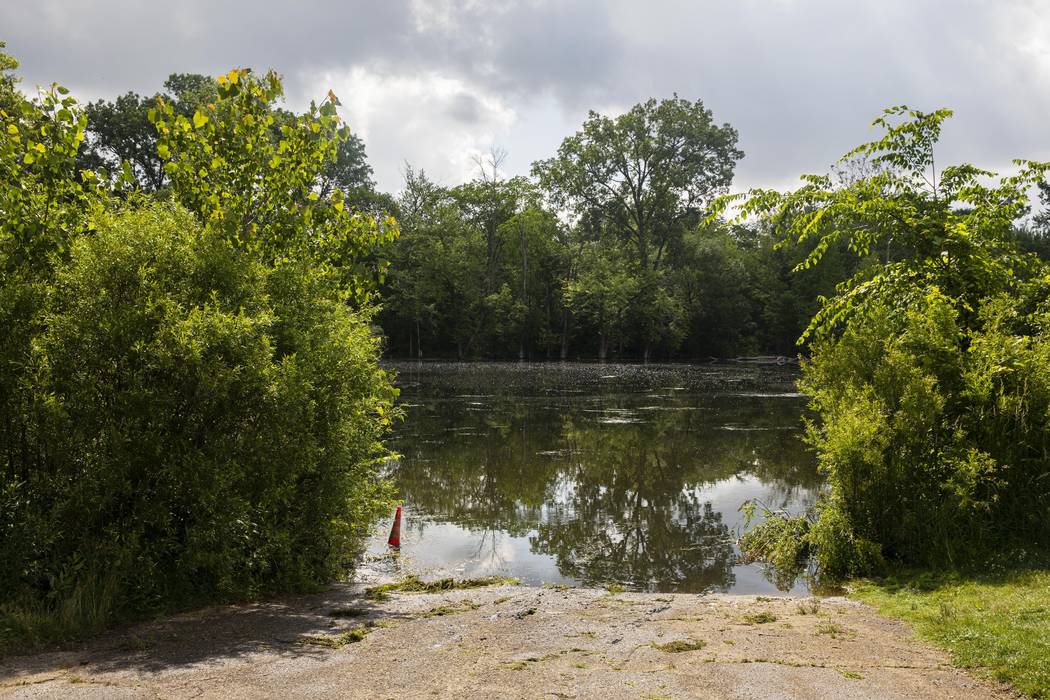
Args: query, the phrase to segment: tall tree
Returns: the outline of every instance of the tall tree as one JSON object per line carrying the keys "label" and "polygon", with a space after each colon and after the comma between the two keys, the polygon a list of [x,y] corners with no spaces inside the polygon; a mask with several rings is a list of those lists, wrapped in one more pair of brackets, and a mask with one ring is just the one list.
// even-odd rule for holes
{"label": "tall tree", "polygon": [[[601,248],[626,255],[629,272],[636,277],[636,291],[621,315],[633,317],[631,324],[647,359],[652,344],[661,342],[671,348],[681,339],[681,332],[666,332],[677,326],[682,312],[667,291],[664,270],[684,231],[697,226],[707,205],[731,183],[735,163],[744,155],[737,147],[737,133],[729,124],[715,125],[711,112],[700,101],[692,102],[676,97],[663,100],[650,99],[613,118],[591,112],[580,131],[563,141],[555,158],[535,163],[532,170],[555,207],[586,226],[596,238],[613,237],[619,245]],[[604,322],[598,329],[600,354],[605,349],[609,328]],[[567,298],[584,298],[572,291]]]}
{"label": "tall tree", "polygon": [[636,105],[623,115],[609,118],[591,111],[581,131],[563,141],[555,158],[535,163],[532,170],[558,207],[579,216],[589,211],[635,248],[638,265],[643,269],[659,269],[669,245],[688,225],[695,225],[707,204],[730,185],[736,161],[744,156],[737,148],[737,132],[727,124],[716,126],[711,113],[700,101],[692,102],[676,97],[659,101],[652,99]]}

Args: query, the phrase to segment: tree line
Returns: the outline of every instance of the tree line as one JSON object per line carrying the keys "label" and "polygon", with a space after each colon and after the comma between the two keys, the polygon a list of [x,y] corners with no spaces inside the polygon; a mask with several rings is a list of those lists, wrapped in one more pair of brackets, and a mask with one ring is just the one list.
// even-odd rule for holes
{"label": "tree line", "polygon": [[[614,117],[590,113],[577,133],[566,137],[554,156],[534,163],[530,176],[507,177],[503,169],[506,154],[498,149],[476,159],[475,177],[452,187],[434,182],[426,173],[407,165],[399,193],[378,192],[362,139],[350,134],[321,175],[322,195],[341,190],[348,205],[372,216],[393,215],[402,234],[376,253],[392,265],[379,290],[382,301],[377,318],[387,356],[419,358],[624,359],[701,359],[758,354],[796,355],[798,339],[825,297],[860,269],[885,262],[902,253],[892,241],[858,258],[842,242],[830,242],[820,266],[802,266],[815,243],[786,246],[784,238],[765,220],[730,221],[708,217],[711,202],[728,191],[741,157],[736,130],[718,122],[702,102],[674,98],[647,100]],[[147,113],[155,98],[128,93],[111,101],[101,100],[87,105],[87,137],[78,161],[82,166],[113,173],[123,170],[144,190],[162,192],[169,183]],[[159,94],[186,116],[213,98],[212,80],[196,74],[172,74]],[[1018,245],[1043,255],[1049,253],[1046,218],[1037,217],[1029,226],[1014,227]],[[867,177],[871,164],[856,159],[833,170],[832,179],[842,185]]]}
{"label": "tree line", "polygon": [[[760,226],[704,222],[705,210],[714,198],[726,192],[741,154],[733,127],[717,124],[704,104],[676,98],[645,101],[616,118],[590,113],[580,132],[566,139],[554,157],[533,164],[532,177],[506,177],[502,167],[506,155],[497,149],[477,161],[476,176],[454,187],[440,184],[408,165],[401,192],[377,192],[362,140],[350,134],[321,175],[322,195],[341,190],[347,204],[376,217],[388,213],[399,221],[401,235],[376,253],[392,263],[381,287],[382,306],[376,320],[385,337],[385,353],[395,357],[516,358],[707,358],[760,353],[795,354],[795,341],[818,302],[858,265],[850,256],[838,256],[838,263],[795,276],[791,271],[802,259],[800,251],[779,248],[776,239]],[[87,134],[78,159],[78,166],[133,179],[140,190],[161,193],[170,185],[148,112],[159,95],[185,116],[213,99],[215,85],[205,76],[173,73],[156,96],[145,97],[132,93],[86,105]]]}

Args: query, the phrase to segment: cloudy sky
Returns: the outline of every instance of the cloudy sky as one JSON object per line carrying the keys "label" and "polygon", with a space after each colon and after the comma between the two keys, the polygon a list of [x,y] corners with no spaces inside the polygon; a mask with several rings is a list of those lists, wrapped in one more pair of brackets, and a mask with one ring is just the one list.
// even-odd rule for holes
{"label": "cloudy sky", "polygon": [[902,103],[926,110],[947,105],[957,111],[944,137],[941,162],[964,160],[1002,170],[1016,157],[1050,160],[1050,0],[337,0],[184,0],[163,3],[128,0],[4,0],[0,5],[0,38],[21,61],[24,87],[59,81],[83,99],[108,98],[129,90],[152,95],[171,71],[217,74],[235,66],[276,69],[285,76],[289,105],[298,108],[332,88],[343,102],[344,115],[364,139],[381,188],[398,190],[406,161],[448,185],[471,177],[473,156],[496,146],[508,151],[507,171],[526,174],[532,161],[552,155],[563,137],[576,131],[589,109],[613,114],[651,96],[702,99],[716,117],[737,127],[746,156],[737,169],[737,186],[789,186],[800,172],[823,172],[836,157],[872,134],[867,126],[883,107]]}

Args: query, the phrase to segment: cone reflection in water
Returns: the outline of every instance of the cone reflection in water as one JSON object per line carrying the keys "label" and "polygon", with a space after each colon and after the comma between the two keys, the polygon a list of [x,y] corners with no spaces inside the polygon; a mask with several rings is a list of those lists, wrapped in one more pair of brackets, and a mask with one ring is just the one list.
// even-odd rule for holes
{"label": "cone reflection in water", "polygon": [[402,507],[398,506],[396,510],[395,518],[393,523],[388,541],[389,547],[400,548],[400,534],[402,511]]}

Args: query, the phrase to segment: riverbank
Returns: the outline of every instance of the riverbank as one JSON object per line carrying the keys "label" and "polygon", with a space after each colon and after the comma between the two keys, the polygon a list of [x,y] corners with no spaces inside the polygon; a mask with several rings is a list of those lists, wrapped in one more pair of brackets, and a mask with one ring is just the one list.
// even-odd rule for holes
{"label": "riverbank", "polygon": [[0,696],[13,698],[266,697],[382,698],[386,697],[509,698],[870,698],[1011,698],[1006,687],[974,678],[951,665],[947,654],[918,641],[906,624],[880,616],[866,605],[843,598],[773,598],[757,596],[619,593],[590,589],[534,588],[508,585],[427,593],[390,592],[368,596],[363,584],[341,584],[321,594],[275,602],[213,608],[108,634],[74,650],[0,660]]}

